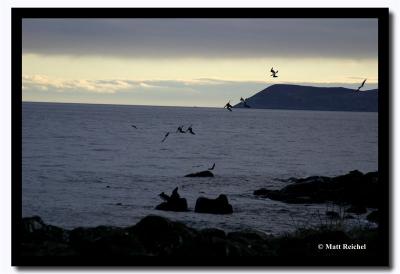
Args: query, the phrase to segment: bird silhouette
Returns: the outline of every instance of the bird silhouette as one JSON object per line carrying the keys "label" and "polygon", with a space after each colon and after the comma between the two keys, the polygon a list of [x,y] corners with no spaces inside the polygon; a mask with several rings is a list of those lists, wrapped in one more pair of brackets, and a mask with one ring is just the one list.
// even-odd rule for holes
{"label": "bird silhouette", "polygon": [[187,132],[183,131],[183,126],[180,126],[178,127],[176,132],[182,133],[186,133]]}
{"label": "bird silhouette", "polygon": [[226,108],[230,111],[232,111],[233,106],[230,104],[230,101],[223,107]]}
{"label": "bird silhouette", "polygon": [[164,142],[168,136],[169,136],[170,132],[167,132],[164,137],[162,141],[160,142]]}
{"label": "bird silhouette", "polygon": [[207,170],[214,170],[215,166],[215,162],[212,167]]}
{"label": "bird silhouette", "polygon": [[276,75],[278,72],[278,70],[275,71],[273,68],[273,66],[270,71],[271,71],[272,74],[270,75],[274,78],[279,77]]}
{"label": "bird silhouette", "polygon": [[192,125],[190,125],[186,131],[186,132],[190,131],[188,132],[194,135],[195,135],[195,134],[192,129]]}
{"label": "bird silhouette", "polygon": [[356,91],[359,92],[357,91],[361,91],[360,90],[364,85],[367,79],[365,79],[361,84]]}
{"label": "bird silhouette", "polygon": [[131,127],[132,127],[136,129],[138,128],[134,125],[131,125]]}
{"label": "bird silhouette", "polygon": [[246,103],[247,97],[246,100],[241,97],[240,100],[243,104],[245,106],[243,107],[249,108],[251,107],[247,104],[247,101]]}

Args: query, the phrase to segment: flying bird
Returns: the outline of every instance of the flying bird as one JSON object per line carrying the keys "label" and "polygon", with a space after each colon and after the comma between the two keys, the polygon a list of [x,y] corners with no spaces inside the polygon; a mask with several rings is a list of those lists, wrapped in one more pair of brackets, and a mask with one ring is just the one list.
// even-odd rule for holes
{"label": "flying bird", "polygon": [[247,101],[246,103],[247,97],[246,100],[241,97],[240,100],[242,103],[243,101],[244,107],[250,108],[250,107],[247,103]]}
{"label": "flying bird", "polygon": [[194,135],[195,135],[195,134],[192,129],[192,125],[190,125],[186,131],[186,132],[190,131],[188,132]]}
{"label": "flying bird", "polygon": [[230,101],[223,107],[226,108],[230,111],[232,111],[233,106],[230,104]]}
{"label": "flying bird", "polygon": [[212,167],[207,170],[214,170],[215,166],[215,162]]}
{"label": "flying bird", "polygon": [[136,129],[138,128],[134,125],[131,125],[131,127],[132,127]]}
{"label": "flying bird", "polygon": [[361,91],[360,90],[364,85],[367,79],[365,79],[361,84],[356,91],[359,92],[357,91]]}
{"label": "flying bird", "polygon": [[162,141],[160,142],[164,142],[168,136],[169,136],[170,132],[167,132],[164,137]]}
{"label": "flying bird", "polygon": [[273,68],[273,66],[270,71],[271,71],[272,74],[270,75],[274,78],[279,77],[276,75],[278,72],[278,70],[275,71]]}

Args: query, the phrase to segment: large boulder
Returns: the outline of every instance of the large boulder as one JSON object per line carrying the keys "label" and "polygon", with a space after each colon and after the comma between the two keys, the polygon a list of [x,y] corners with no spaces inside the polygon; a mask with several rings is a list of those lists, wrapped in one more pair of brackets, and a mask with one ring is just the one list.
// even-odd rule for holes
{"label": "large boulder", "polygon": [[203,171],[195,173],[188,174],[183,177],[214,177],[214,175],[211,171],[207,170],[205,171]]}
{"label": "large boulder", "polygon": [[150,215],[145,217],[134,226],[128,229],[130,232],[134,234],[149,253],[153,255],[160,255],[162,256],[175,254],[176,255],[183,255],[194,252],[196,245],[195,239],[198,235],[198,232],[194,229],[190,228],[183,224],[178,222],[175,222],[163,217],[154,215]]}
{"label": "large boulder", "polygon": [[172,211],[180,212],[184,211],[188,211],[187,200],[184,198],[179,198],[175,199],[171,199],[158,205],[157,205],[155,209],[159,210]]}
{"label": "large boulder", "polygon": [[195,212],[201,213],[222,214],[229,214],[233,213],[233,209],[231,205],[229,204],[228,199],[226,195],[221,194],[215,199],[211,199],[203,197],[199,197],[196,202],[195,208]]}

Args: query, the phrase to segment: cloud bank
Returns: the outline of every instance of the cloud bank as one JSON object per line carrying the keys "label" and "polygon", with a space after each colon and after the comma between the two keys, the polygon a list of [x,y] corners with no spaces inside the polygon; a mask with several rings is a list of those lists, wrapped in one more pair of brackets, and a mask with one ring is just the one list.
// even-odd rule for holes
{"label": "cloud bank", "polygon": [[298,58],[317,57],[351,58],[355,59],[366,58],[377,58],[378,42],[378,25],[376,19],[23,19],[23,54],[30,53],[48,55],[88,55],[109,56],[125,58],[246,58],[273,57],[294,57]]}

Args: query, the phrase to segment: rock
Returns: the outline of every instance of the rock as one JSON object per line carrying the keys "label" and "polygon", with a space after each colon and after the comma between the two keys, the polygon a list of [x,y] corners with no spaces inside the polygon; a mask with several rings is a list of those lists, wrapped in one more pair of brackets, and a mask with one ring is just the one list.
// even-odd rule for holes
{"label": "rock", "polygon": [[340,217],[339,213],[338,213],[334,211],[326,211],[326,213],[325,213],[328,218],[335,219],[339,219]]}
{"label": "rock", "polygon": [[226,195],[221,194],[215,199],[211,199],[203,197],[199,197],[196,202],[195,208],[195,212],[202,213],[223,214],[229,214],[233,213],[233,209],[231,205],[229,204],[228,199]]}
{"label": "rock", "polygon": [[34,216],[30,217],[24,218],[22,220],[22,229],[24,233],[32,233],[36,231],[44,229],[46,225],[44,223],[42,219],[38,216]]}
{"label": "rock", "polygon": [[208,228],[200,230],[200,233],[204,236],[209,238],[212,237],[220,238],[224,239],[226,236],[225,232],[222,230],[215,228]]}
{"label": "rock", "polygon": [[180,212],[184,211],[188,211],[188,209],[187,202],[185,198],[178,198],[176,199],[172,199],[168,201],[162,203],[158,205],[157,205],[155,209],[159,210],[172,211]]}
{"label": "rock", "polygon": [[92,228],[79,228],[73,229],[70,233],[70,244],[81,256],[112,256],[133,255],[149,255],[145,250],[135,234],[131,233],[125,229],[111,226],[100,226]]}
{"label": "rock", "polygon": [[256,190],[252,193],[255,195],[260,196],[266,196],[271,193],[271,190],[269,190],[265,188],[261,188],[261,189]]}
{"label": "rock", "polygon": [[178,187],[176,187],[172,192],[170,196],[166,194],[163,191],[159,196],[166,201],[158,205],[155,209],[159,210],[172,211],[178,211],[176,212],[183,211],[188,211],[188,208],[186,199],[180,197],[179,193],[178,192]]}
{"label": "rock", "polygon": [[375,210],[377,211],[374,211],[367,215],[366,219],[371,222],[375,222],[375,223],[379,224],[380,220],[380,214],[379,210]]}
{"label": "rock", "polygon": [[28,237],[35,240],[40,241],[65,241],[68,239],[68,235],[64,229],[54,226],[45,224],[42,219],[38,216],[32,216],[34,217],[22,218],[22,237]]}
{"label": "rock", "polygon": [[346,212],[351,213],[357,214],[358,215],[366,213],[367,211],[366,207],[361,205],[352,205],[351,207],[346,210]]}
{"label": "rock", "polygon": [[174,222],[162,217],[153,215],[148,215],[128,230],[137,236],[141,243],[146,249],[149,252],[154,255],[160,256],[173,254],[178,255],[185,255],[186,250],[191,250],[192,253],[196,246],[195,240],[198,235],[197,231],[179,222]]}
{"label": "rock", "polygon": [[206,170],[208,171],[203,171],[195,173],[193,173],[183,176],[186,177],[214,177],[214,174],[210,171]]}
{"label": "rock", "polygon": [[361,212],[363,207],[377,207],[379,200],[376,194],[379,189],[378,172],[372,172],[364,174],[356,170],[344,175],[328,178],[330,177],[315,176],[297,179],[292,179],[293,183],[286,186],[279,190],[269,190],[264,188],[254,191],[254,195],[289,203],[322,203],[330,201],[338,203],[344,203],[357,205],[357,211]]}
{"label": "rock", "polygon": [[[198,231],[179,222],[175,222],[159,216],[150,215],[144,218],[135,225],[128,227],[101,226],[89,228],[80,227],[72,230],[67,230],[46,224],[37,216],[22,219],[21,228],[24,236],[20,239],[20,251],[22,256],[34,257],[45,256],[63,256],[87,258],[91,263],[96,257],[103,264],[109,264],[108,258],[113,261],[117,258],[123,258],[122,262],[128,262],[128,260],[148,260],[144,257],[157,256],[193,256],[198,258],[204,256],[213,256],[217,259],[228,256],[259,256],[272,259],[285,256],[310,256],[323,254],[315,247],[319,244],[332,243],[345,243],[354,244],[362,242],[368,243],[368,248],[365,252],[366,257],[376,257],[381,250],[376,244],[381,238],[378,229],[363,229],[351,233],[326,227],[307,229],[301,229],[293,233],[273,236],[251,229],[227,233],[217,228],[209,228]],[[332,254],[342,255],[348,251],[340,250],[336,254],[333,249]],[[58,237],[64,234],[68,237]]]}

